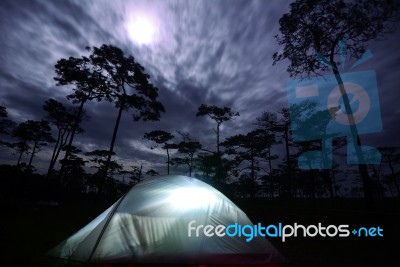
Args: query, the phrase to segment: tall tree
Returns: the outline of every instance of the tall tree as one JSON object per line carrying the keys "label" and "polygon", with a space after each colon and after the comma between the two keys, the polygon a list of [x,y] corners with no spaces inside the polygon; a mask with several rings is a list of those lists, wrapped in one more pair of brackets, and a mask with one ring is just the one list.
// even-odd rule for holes
{"label": "tall tree", "polygon": [[[176,149],[177,145],[168,142],[174,138],[174,136],[170,133],[165,131],[159,130],[155,130],[144,134],[144,138],[152,141],[156,143],[157,144],[163,145],[162,148],[166,150],[167,154],[167,174],[171,173],[170,172],[170,163],[171,163],[169,150],[172,149]],[[155,148],[153,145],[152,149]]]}
{"label": "tall tree", "polygon": [[284,107],[280,109],[277,113],[267,112],[269,111],[263,112],[261,116],[257,118],[257,122],[260,127],[265,130],[270,134],[274,133],[276,134],[280,133],[277,138],[283,139],[285,149],[286,163],[287,167],[286,172],[287,170],[288,190],[288,194],[290,198],[292,189],[291,187],[292,183],[292,171],[293,167],[291,163],[291,157],[290,148],[292,144],[292,141],[290,133],[290,120],[289,109]]}
{"label": "tall tree", "polygon": [[[93,182],[97,185],[99,193],[112,193],[113,188],[115,184],[115,180],[111,177],[115,174],[123,170],[123,166],[116,161],[107,162],[109,150],[95,150],[90,152],[85,153],[85,154],[93,164],[93,168],[97,169],[97,172],[93,174],[94,181]],[[113,152],[114,156],[116,154]]]}
{"label": "tall tree", "polygon": [[223,123],[231,120],[235,117],[240,115],[239,112],[234,112],[228,107],[218,107],[218,106],[202,104],[198,109],[196,116],[207,116],[212,119],[216,123],[216,127],[214,130],[216,134],[216,152],[210,152],[214,154],[214,155],[207,156],[202,158],[208,163],[213,163],[215,172],[214,178],[215,186],[221,185],[225,182],[227,173],[231,166],[227,166],[231,164],[222,158],[222,153],[220,149],[220,128]]}
{"label": "tall tree", "polygon": [[[13,130],[16,125],[17,124],[8,118],[8,113],[6,107],[0,106],[0,134],[4,134],[9,135],[11,134]],[[4,143],[1,140],[0,139],[0,144]]]}
{"label": "tall tree", "polygon": [[[104,174],[105,168],[107,163],[108,151],[106,150],[96,150],[85,153],[86,156],[88,156],[90,161],[95,165],[91,166],[96,169],[97,169],[97,172],[99,175]],[[112,161],[110,166],[107,172],[107,178],[111,178],[113,174],[123,169],[123,166],[115,161]]]}
{"label": "tall tree", "polygon": [[[29,169],[31,168],[33,159],[36,153],[40,150],[41,146],[45,145],[50,142],[54,141],[51,135],[51,129],[48,121],[43,120],[39,121],[28,120],[22,123],[17,126],[13,134],[22,141],[31,141],[32,143],[31,148],[32,146],[31,156],[27,168]],[[18,164],[21,157],[21,152]]]}
{"label": "tall tree", "polygon": [[189,176],[191,177],[192,173],[194,169],[195,163],[194,159],[196,152],[202,148],[202,145],[197,141],[192,138],[189,133],[182,132],[178,131],[178,132],[181,136],[183,140],[183,141],[176,145],[179,153],[183,154],[183,157],[177,157],[173,159],[174,164],[180,165],[183,164],[187,165],[189,169]]}
{"label": "tall tree", "polygon": [[142,171],[143,167],[141,164],[139,168],[139,166],[131,166],[130,177],[128,177],[132,180],[128,183],[131,185],[133,185],[139,183],[142,179]]}
{"label": "tall tree", "polygon": [[278,155],[272,155],[271,152],[272,145],[277,144],[279,143],[276,139],[277,129],[276,130],[278,123],[277,114],[272,112],[264,111],[261,116],[256,118],[257,122],[256,124],[260,130],[261,129],[266,132],[265,133],[269,135],[271,141],[267,149],[267,153],[266,158],[268,162],[269,170],[270,173],[272,173],[272,160],[278,159]]}
{"label": "tall tree", "polygon": [[[290,4],[290,12],[283,15],[279,21],[281,34],[276,36],[278,44],[284,47],[282,52],[274,53],[273,58],[274,63],[288,58],[290,63],[287,69],[291,77],[308,77],[312,74],[319,74],[323,71],[328,70],[326,63],[331,67],[337,81],[347,115],[349,119],[351,133],[359,163],[363,163],[362,154],[360,150],[361,143],[351,110],[350,102],[345,90],[338,66],[336,56],[345,54],[339,45],[342,40],[346,40],[350,58],[358,58],[366,51],[366,43],[394,31],[394,22],[398,21],[400,16],[399,7],[399,2],[390,0],[380,1],[371,0],[357,1],[331,0],[298,0]],[[362,178],[367,207],[371,207],[373,198],[372,193],[371,181],[365,164],[359,164],[359,171]],[[325,59],[317,59],[318,53]]]}
{"label": "tall tree", "polygon": [[400,155],[399,150],[398,148],[388,147],[384,147],[379,149],[383,153],[384,162],[387,163],[390,171],[390,173],[388,176],[389,180],[393,183],[395,188],[397,192],[397,198],[400,199],[400,186],[398,180],[399,174],[400,172],[395,170],[395,163],[399,163],[400,161]]}
{"label": "tall tree", "polygon": [[31,147],[28,143],[28,142],[30,138],[29,133],[26,128],[26,125],[23,123],[19,123],[14,129],[12,133],[13,137],[17,138],[18,142],[10,144],[10,147],[14,148],[17,152],[18,153],[17,166],[19,166],[21,162],[22,156],[25,152],[27,155]]}
{"label": "tall tree", "polygon": [[[76,126],[77,121],[81,122],[85,111],[79,111],[79,109],[71,106],[67,107],[60,102],[54,99],[50,99],[45,101],[43,108],[48,114],[47,119],[56,127],[57,131],[57,137],[55,141],[55,145],[52,154],[48,170],[48,176],[52,172],[56,163],[60,153],[66,145],[68,141],[69,137]],[[75,128],[76,133],[80,133],[84,130],[78,125],[76,129]],[[76,118],[77,114],[81,114],[81,118]]]}
{"label": "tall tree", "polygon": [[0,106],[0,118],[4,118],[8,116],[7,115],[6,107]]}
{"label": "tall tree", "polygon": [[196,116],[207,116],[213,120],[214,120],[217,125],[215,130],[217,137],[217,153],[220,154],[220,127],[222,123],[231,120],[236,116],[240,116],[239,112],[234,112],[228,107],[218,107],[218,106],[202,104],[198,109]]}
{"label": "tall tree", "polygon": [[[67,188],[69,192],[76,193],[81,193],[86,191],[87,182],[86,178],[89,176],[85,172],[84,166],[87,162],[80,156],[81,150],[73,146],[70,149],[70,153],[67,159],[61,159],[60,162],[64,166],[64,172],[61,181],[62,185]],[[64,150],[68,147],[64,147],[63,150]]]}
{"label": "tall tree", "polygon": [[261,170],[260,162],[265,158],[266,151],[273,141],[273,136],[260,129],[258,129],[250,132],[245,135],[241,134],[229,137],[221,144],[227,148],[226,153],[234,156],[237,166],[239,166],[243,163],[247,162],[243,168],[239,168],[241,172],[249,170],[250,172],[249,177],[253,184],[252,197],[255,195],[255,186],[257,183],[257,172]]}
{"label": "tall tree", "polygon": [[163,105],[157,100],[158,96],[158,89],[149,81],[150,77],[145,71],[144,67],[134,60],[134,56],[125,56],[122,50],[112,45],[103,45],[99,48],[93,46],[90,58],[91,63],[99,69],[106,80],[106,84],[111,91],[110,96],[115,102],[115,105],[118,109],[118,113],[114,128],[106,164],[104,170],[106,174],[110,165],[122,114],[122,112],[130,109],[134,109],[133,117],[134,121],[155,121],[160,120],[161,112],[165,112]]}
{"label": "tall tree", "polygon": [[202,152],[197,154],[196,165],[197,169],[201,172],[201,178],[206,181],[211,182],[212,175],[216,172],[215,167],[216,167],[215,162],[215,158],[217,154],[213,153],[208,153]]}
{"label": "tall tree", "polygon": [[68,158],[71,152],[73,140],[79,127],[80,119],[82,117],[84,106],[87,101],[94,100],[100,101],[104,98],[110,101],[109,89],[106,82],[106,78],[99,69],[92,64],[89,58],[83,56],[80,58],[69,57],[68,59],[60,59],[55,66],[56,75],[54,78],[57,82],[57,86],[71,85],[74,86],[72,94],[67,95],[67,98],[76,104],[79,104],[78,110],[74,120],[71,132],[64,157],[60,172],[63,173],[65,163],[68,162]]}

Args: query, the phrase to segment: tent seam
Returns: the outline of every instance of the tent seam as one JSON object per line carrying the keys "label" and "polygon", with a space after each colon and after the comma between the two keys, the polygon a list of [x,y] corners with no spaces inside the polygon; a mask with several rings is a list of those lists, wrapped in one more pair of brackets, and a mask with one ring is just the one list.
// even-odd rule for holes
{"label": "tent seam", "polygon": [[88,262],[90,262],[93,256],[93,255],[97,248],[105,231],[109,224],[116,211],[123,200],[130,190],[127,191],[121,198],[110,213],[104,226],[98,237],[91,253],[87,261]]}

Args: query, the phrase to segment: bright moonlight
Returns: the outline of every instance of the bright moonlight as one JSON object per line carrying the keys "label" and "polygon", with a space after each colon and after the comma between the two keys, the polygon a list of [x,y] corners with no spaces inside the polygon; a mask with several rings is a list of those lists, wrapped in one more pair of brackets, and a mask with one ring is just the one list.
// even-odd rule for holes
{"label": "bright moonlight", "polygon": [[154,24],[149,18],[142,16],[138,16],[131,18],[131,19],[127,24],[127,29],[129,37],[132,41],[140,45],[146,45],[151,44],[154,40],[156,32],[156,28]]}

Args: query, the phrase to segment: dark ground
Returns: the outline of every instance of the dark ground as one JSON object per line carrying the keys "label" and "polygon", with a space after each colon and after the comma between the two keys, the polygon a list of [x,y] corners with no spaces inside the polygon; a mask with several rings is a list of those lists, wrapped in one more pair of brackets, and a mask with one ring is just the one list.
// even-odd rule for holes
{"label": "dark ground", "polygon": [[[291,224],[295,222],[305,225],[322,223],[323,225],[336,224],[349,224],[351,229],[362,226],[367,227],[379,226],[384,229],[384,237],[363,237],[329,238],[305,237],[289,238],[284,244],[278,237],[269,239],[291,263],[287,265],[291,267],[371,266],[400,266],[399,256],[400,224],[400,206],[398,200],[388,200],[377,202],[374,212],[366,212],[362,200],[358,199],[340,199],[334,203],[329,199],[317,200],[298,200],[284,201],[276,199],[241,199],[233,201],[251,218],[253,223],[272,224]],[[110,205],[110,201],[89,200],[64,203],[57,207],[43,206],[27,202],[13,202],[2,200],[0,220],[0,253],[1,259],[0,266],[34,266],[43,261],[43,256],[46,252],[90,221]]]}

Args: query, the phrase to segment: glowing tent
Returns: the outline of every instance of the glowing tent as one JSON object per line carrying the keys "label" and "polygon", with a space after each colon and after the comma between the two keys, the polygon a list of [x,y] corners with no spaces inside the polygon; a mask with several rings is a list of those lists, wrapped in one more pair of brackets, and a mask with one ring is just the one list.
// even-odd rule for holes
{"label": "glowing tent", "polygon": [[246,237],[232,237],[223,233],[223,227],[236,223],[242,225],[253,225],[245,213],[221,193],[209,185],[199,180],[183,176],[162,176],[145,180],[133,187],[130,191],[104,212],[83,228],[50,251],[48,255],[54,257],[83,263],[90,262],[105,264],[114,264],[127,263],[131,264],[158,263],[197,265],[238,265],[242,264],[249,265],[273,266],[283,261],[282,257],[276,249],[263,237],[255,237],[250,241],[246,243]]}

